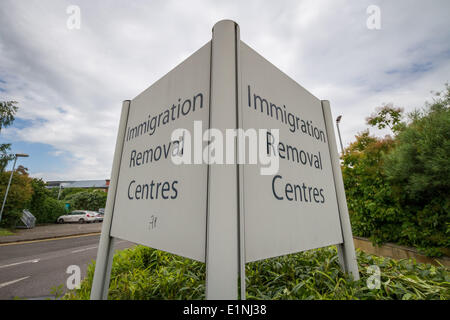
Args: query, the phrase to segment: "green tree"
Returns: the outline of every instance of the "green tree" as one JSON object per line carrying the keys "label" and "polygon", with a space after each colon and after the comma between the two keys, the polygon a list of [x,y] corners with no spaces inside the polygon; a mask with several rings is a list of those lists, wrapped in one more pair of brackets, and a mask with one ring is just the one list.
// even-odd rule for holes
{"label": "green tree", "polygon": [[12,124],[12,123],[15,119],[15,115],[18,109],[16,101],[0,101],[0,131],[2,130],[1,129],[8,126]]}
{"label": "green tree", "polygon": [[428,255],[435,256],[442,255],[442,248],[448,248],[450,243],[450,91],[450,87],[446,84],[446,91],[436,94],[432,103],[427,103],[423,110],[417,110],[409,114],[407,122],[403,122],[402,110],[389,105],[378,109],[376,113],[367,118],[367,123],[380,129],[391,128],[393,135],[382,138],[371,136],[368,130],[356,136],[356,141],[349,146],[343,156],[343,174],[353,232],[358,236],[370,237],[374,243],[393,242],[416,247]]}
{"label": "green tree", "polygon": [[403,231],[404,235],[416,246],[426,248],[430,252],[440,247],[448,247],[450,243],[449,223],[450,219],[450,87],[446,84],[446,91],[437,94],[432,103],[427,105],[423,110],[414,112],[409,115],[410,123],[397,136],[395,146],[390,154],[386,156],[384,170],[388,180],[398,195],[402,206],[407,210],[410,217]]}
{"label": "green tree", "polygon": [[[32,180],[24,170],[14,172],[4,209],[0,225],[8,227],[14,227],[20,219],[22,210],[28,207],[33,194],[33,191],[31,183]],[[0,172],[0,199],[4,199],[5,194],[10,176],[10,172]]]}
{"label": "green tree", "polygon": [[[0,101],[0,134],[2,129],[12,124],[15,119],[15,115],[18,109],[16,101]],[[13,156],[9,154],[11,144],[7,143],[2,143],[0,146],[0,172],[4,172],[5,169],[9,161],[13,159]]]}
{"label": "green tree", "polygon": [[343,156],[343,165],[342,170],[352,228],[354,235],[366,237],[370,238],[373,242],[379,244],[389,241],[398,242],[403,219],[403,213],[394,194],[392,189],[387,180],[383,170],[384,155],[390,151],[394,143],[390,135],[382,139],[370,135],[368,130],[367,130],[356,136],[356,141],[349,146]]}
{"label": "green tree", "polygon": [[375,113],[365,119],[368,125],[382,129],[389,128],[393,133],[397,133],[405,127],[405,123],[401,121],[403,116],[403,108],[396,108],[391,104],[387,104],[377,108]]}
{"label": "green tree", "polygon": [[72,194],[66,197],[64,201],[69,203],[71,210],[89,210],[96,211],[100,208],[104,208],[106,204],[107,194],[106,192],[99,190],[94,190],[92,191],[85,191]]}
{"label": "green tree", "polygon": [[31,182],[31,183],[33,190],[33,195],[30,203],[29,208],[32,213],[34,212],[38,212],[43,203],[45,199],[45,198],[49,197],[49,192],[47,188],[46,190],[45,183],[42,179],[34,178],[33,178]]}
{"label": "green tree", "polygon": [[45,197],[41,205],[37,211],[35,211],[37,220],[40,223],[55,223],[58,217],[62,215],[66,214],[64,202],[55,199],[51,197]]}
{"label": "green tree", "polygon": [[65,206],[63,202],[55,199],[51,197],[50,192],[45,186],[45,182],[41,179],[33,178],[31,183],[33,190],[33,195],[30,202],[29,207],[30,212],[36,217],[38,223],[51,223],[55,222],[57,218],[65,213]]}

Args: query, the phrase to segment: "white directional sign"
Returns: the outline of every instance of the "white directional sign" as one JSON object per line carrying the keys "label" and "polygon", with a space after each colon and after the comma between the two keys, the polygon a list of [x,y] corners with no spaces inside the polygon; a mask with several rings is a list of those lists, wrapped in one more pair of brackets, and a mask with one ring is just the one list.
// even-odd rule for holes
{"label": "white directional sign", "polygon": [[112,236],[124,239],[201,261],[205,261],[206,207],[207,181],[207,166],[202,164],[196,165],[177,165],[172,162],[172,155],[180,150],[180,144],[171,140],[171,133],[178,128],[184,128],[192,132],[195,119],[208,125],[209,107],[210,56],[211,45],[208,43],[161,79],[131,101],[126,128],[111,231]]}
{"label": "white directional sign", "polygon": [[292,253],[333,244],[342,243],[342,235],[327,136],[321,101],[291,79],[241,41],[240,51],[241,63],[241,99],[243,122],[243,129],[254,128],[279,129],[279,142],[275,144],[274,137],[268,132],[264,152],[276,152],[279,157],[279,172],[273,175],[261,175],[259,167],[249,165],[244,167],[244,188],[245,242],[246,262]]}
{"label": "white directional sign", "polygon": [[212,40],[154,84],[131,101],[124,101],[115,152],[109,190],[91,294],[92,299],[107,298],[114,238],[120,238],[206,263],[206,299],[236,299],[240,275],[241,298],[245,297],[245,263],[257,260],[337,244],[339,260],[344,270],[359,278],[329,103],[318,99],[263,58],[240,40],[239,27],[234,21],[224,20],[214,26]]}

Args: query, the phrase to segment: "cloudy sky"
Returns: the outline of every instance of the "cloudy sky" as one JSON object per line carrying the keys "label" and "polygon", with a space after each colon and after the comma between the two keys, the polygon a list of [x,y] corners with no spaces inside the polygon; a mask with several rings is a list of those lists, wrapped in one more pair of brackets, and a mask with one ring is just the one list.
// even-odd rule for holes
{"label": "cloudy sky", "polygon": [[[440,91],[450,79],[450,0],[397,0],[393,1],[363,0],[231,1],[177,1],[129,0],[125,1],[3,0],[0,9],[0,100],[15,100],[19,102],[19,110],[14,125],[0,133],[0,142],[12,142],[12,152],[27,152],[31,158],[19,160],[30,170],[31,175],[48,179],[109,179],[122,100],[133,98],[211,39],[211,28],[220,19],[232,19],[240,25],[242,40],[319,98],[330,100],[334,117],[342,113],[341,130],[345,146],[353,140],[356,134],[366,128],[365,119],[378,106],[388,102],[411,111],[432,98],[430,91]],[[379,6],[381,15],[381,30],[372,30],[367,27],[369,5]],[[69,29],[67,8],[72,5],[79,6],[81,15],[80,29]]]}

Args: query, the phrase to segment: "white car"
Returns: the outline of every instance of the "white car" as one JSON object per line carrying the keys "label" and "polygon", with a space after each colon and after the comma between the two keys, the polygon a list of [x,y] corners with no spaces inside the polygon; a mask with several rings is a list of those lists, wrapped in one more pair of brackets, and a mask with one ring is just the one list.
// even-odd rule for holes
{"label": "white car", "polygon": [[57,222],[57,223],[74,222],[83,223],[90,222],[94,222],[97,220],[96,215],[94,211],[81,210],[77,210],[69,213],[69,214],[58,217]]}
{"label": "white car", "polygon": [[98,212],[94,212],[95,214],[96,219],[95,222],[102,222],[104,218],[104,213]]}

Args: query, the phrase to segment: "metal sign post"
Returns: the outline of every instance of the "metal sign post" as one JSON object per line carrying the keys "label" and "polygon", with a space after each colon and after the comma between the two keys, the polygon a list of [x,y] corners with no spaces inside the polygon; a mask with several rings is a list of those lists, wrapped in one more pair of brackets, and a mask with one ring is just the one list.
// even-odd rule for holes
{"label": "metal sign post", "polygon": [[354,280],[360,280],[354,245],[350,221],[346,199],[345,191],[338,153],[331,111],[330,104],[328,100],[322,100],[322,107],[327,131],[328,141],[335,185],[337,202],[338,202],[340,222],[343,236],[343,244],[337,244],[339,260],[344,272],[352,274]]}
{"label": "metal sign post", "polygon": [[113,254],[114,238],[110,236],[110,231],[113,217],[117,186],[119,181],[119,172],[125,138],[126,127],[127,123],[130,106],[130,101],[126,99],[123,103],[115,149],[111,175],[111,180],[108,193],[104,217],[97,256],[93,282],[90,296],[91,300],[107,300],[109,287],[111,269]]}
{"label": "metal sign post", "polygon": [[[243,223],[239,218],[239,192],[238,167],[234,165],[214,165],[209,165],[208,180],[207,238],[206,251],[206,299],[237,299],[238,289],[238,274],[243,272],[243,262],[239,254],[241,246],[239,242],[244,240],[239,235],[239,224]],[[218,129],[225,133],[225,129],[237,128],[238,122],[238,108],[237,104],[238,90],[236,83],[238,72],[237,58],[239,39],[239,28],[235,22],[228,20],[222,20],[213,27],[211,73],[211,94],[210,127]],[[245,279],[245,275],[241,275],[241,279]]]}

